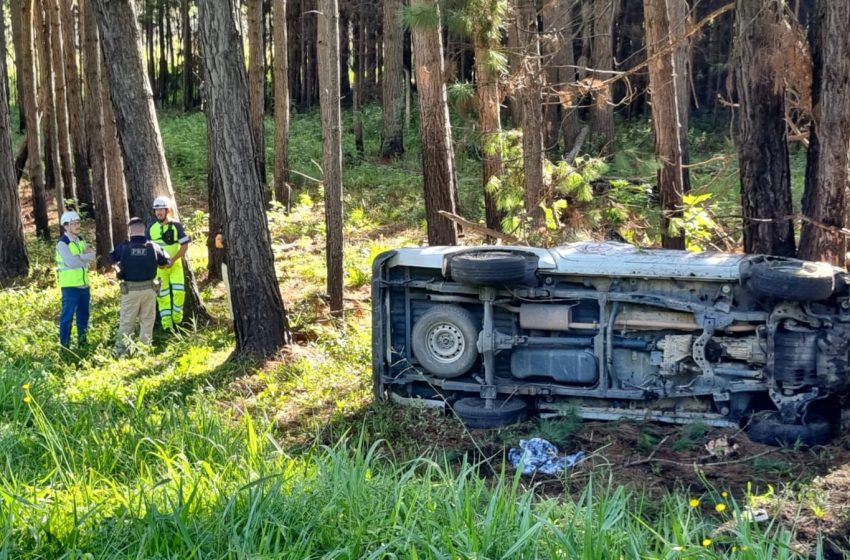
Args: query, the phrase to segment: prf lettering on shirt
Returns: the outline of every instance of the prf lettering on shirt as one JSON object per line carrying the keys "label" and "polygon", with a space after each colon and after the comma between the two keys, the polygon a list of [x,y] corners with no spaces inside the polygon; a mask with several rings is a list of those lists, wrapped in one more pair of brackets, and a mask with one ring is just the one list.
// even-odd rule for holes
{"label": "prf lettering on shirt", "polygon": [[147,252],[147,248],[132,248],[131,251],[131,255],[134,256],[145,256]]}

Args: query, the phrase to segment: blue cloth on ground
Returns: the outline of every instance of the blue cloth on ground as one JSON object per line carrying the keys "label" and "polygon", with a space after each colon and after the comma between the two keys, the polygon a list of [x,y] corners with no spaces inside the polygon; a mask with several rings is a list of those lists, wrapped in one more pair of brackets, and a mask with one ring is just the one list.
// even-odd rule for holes
{"label": "blue cloth on ground", "polygon": [[584,458],[586,454],[583,450],[566,456],[559,456],[557,447],[546,440],[541,438],[532,438],[528,440],[520,440],[520,449],[511,448],[508,452],[508,460],[515,468],[519,468],[520,463],[524,463],[522,473],[528,475],[538,472],[551,475],[556,474],[572,467]]}

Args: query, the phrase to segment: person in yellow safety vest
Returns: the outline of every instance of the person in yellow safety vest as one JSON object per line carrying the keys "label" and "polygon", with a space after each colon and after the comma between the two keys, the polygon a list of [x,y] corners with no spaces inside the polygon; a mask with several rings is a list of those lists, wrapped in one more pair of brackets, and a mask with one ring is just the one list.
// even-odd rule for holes
{"label": "person in yellow safety vest", "polygon": [[86,345],[86,336],[89,319],[90,291],[88,273],[89,266],[96,258],[95,252],[86,248],[86,243],[80,236],[81,223],[79,214],[73,211],[63,212],[59,223],[66,229],[56,245],[55,258],[58,282],[62,296],[62,304],[59,322],[59,335],[61,347],[69,348],[73,320],[76,315],[78,345],[82,347]]}
{"label": "person in yellow safety vest", "polygon": [[157,196],[153,203],[153,207],[157,220],[147,228],[147,238],[159,245],[171,259],[171,264],[158,270],[157,276],[161,283],[157,299],[161,325],[167,331],[182,322],[185,297],[185,278],[182,259],[188,249],[190,238],[186,233],[181,223],[168,217],[171,206],[171,200],[164,196]]}

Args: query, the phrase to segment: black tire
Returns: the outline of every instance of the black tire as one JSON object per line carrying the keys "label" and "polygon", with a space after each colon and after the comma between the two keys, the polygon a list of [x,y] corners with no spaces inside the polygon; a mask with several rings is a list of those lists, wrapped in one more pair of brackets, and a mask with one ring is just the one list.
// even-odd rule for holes
{"label": "black tire", "polygon": [[830,265],[823,263],[818,263],[788,259],[776,259],[758,262],[753,264],[746,282],[747,287],[757,296],[796,301],[817,301],[827,299],[833,292],[835,288],[834,270]]}
{"label": "black tire", "polygon": [[766,416],[754,415],[746,429],[747,436],[754,442],[776,446],[792,446],[799,443],[805,446],[822,445],[828,444],[831,439],[831,428],[829,423],[825,418],[812,414],[807,415],[806,424],[783,424],[778,414],[774,412]]}
{"label": "black tire", "polygon": [[439,377],[450,378],[459,376],[467,372],[475,362],[478,356],[478,351],[476,345],[480,328],[474,316],[464,308],[454,305],[437,305],[425,312],[414,324],[411,335],[412,352],[425,370]]}
{"label": "black tire", "polygon": [[510,398],[506,400],[495,400],[493,409],[485,409],[485,399],[474,397],[465,397],[455,401],[452,405],[453,410],[468,428],[479,429],[486,429],[502,427],[523,421],[527,416],[528,404],[518,398]]}
{"label": "black tire", "polygon": [[452,257],[450,261],[450,274],[454,281],[477,286],[521,285],[537,284],[536,273],[539,259],[536,255],[519,253],[507,251],[493,250],[489,251],[475,251],[459,254]]}

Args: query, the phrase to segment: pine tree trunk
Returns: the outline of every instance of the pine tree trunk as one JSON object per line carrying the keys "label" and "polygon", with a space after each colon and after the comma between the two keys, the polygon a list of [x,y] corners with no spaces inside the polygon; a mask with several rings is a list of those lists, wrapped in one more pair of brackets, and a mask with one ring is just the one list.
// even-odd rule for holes
{"label": "pine tree trunk", "polygon": [[[0,281],[27,275],[28,271],[28,260],[21,218],[21,210],[18,189],[18,184],[14,169],[14,156],[11,143],[11,130],[7,92],[6,87],[0,86]],[[1,16],[4,10],[0,10]]]}
{"label": "pine tree trunk", "polygon": [[0,46],[4,55],[0,61],[0,73],[2,73],[2,84],[6,94],[7,102],[7,107],[9,104],[9,99],[11,95],[10,91],[9,74],[7,62],[8,57],[7,55],[8,51],[6,30],[5,23],[6,20],[4,2],[0,2]]}
{"label": "pine tree trunk", "polygon": [[159,59],[158,66],[159,70],[158,81],[158,85],[160,105],[163,108],[167,106],[169,73],[167,58],[166,29],[165,23],[166,17],[166,7],[165,0],[157,0],[158,28],[159,50]]}
{"label": "pine tree trunk", "polygon": [[[28,126],[26,130],[26,141],[28,146],[29,178],[31,184],[35,223],[37,236],[46,240],[50,239],[49,223],[47,209],[46,191],[42,166],[40,126]],[[22,48],[21,52],[22,66],[22,81],[24,85],[24,109],[27,116],[27,122],[37,123],[38,108],[33,43],[33,34],[35,20],[33,12],[33,0],[22,0],[20,13],[22,34]]]}
{"label": "pine tree trunk", "polygon": [[774,56],[779,47],[777,27],[783,25],[781,0],[736,0],[736,39],[739,54],[737,84],[740,108],[740,127],[739,162],[742,196],[744,248],[747,253],[760,253],[782,256],[795,256],[795,243],[793,225],[788,217],[792,214],[789,159],[786,135],[784,87],[778,88],[776,78],[771,72],[770,57]]}
{"label": "pine tree trunk", "polygon": [[238,7],[233,0],[199,0],[199,36],[202,48],[206,79],[209,84],[207,113],[215,154],[211,164],[215,164],[221,178],[227,216],[224,225],[236,341],[234,356],[269,357],[289,341],[289,328],[275,273],[271,242],[266,220],[259,175],[253,153],[256,148],[249,122],[248,90],[241,39],[238,29]]}
{"label": "pine tree trunk", "polygon": [[65,200],[73,198],[73,193],[71,189],[64,189],[60,169],[54,81],[49,23],[44,12],[41,8],[42,3],[38,2],[34,7],[34,26],[38,33],[37,47],[39,64],[41,104],[43,111],[43,116],[45,163],[45,181],[47,190],[51,190],[55,193],[57,216],[57,220],[65,210]]}
{"label": "pine tree trunk", "polygon": [[22,0],[10,0],[10,16],[12,32],[12,39],[15,56],[16,98],[16,103],[19,109],[18,131],[23,133],[26,128],[26,121],[24,108],[24,83],[22,77],[24,75],[23,68],[23,59],[22,54],[23,50],[22,28],[20,16]]}
{"label": "pine tree trunk", "polygon": [[543,146],[543,126],[542,97],[540,52],[536,3],[532,0],[517,0],[517,11],[520,45],[523,55],[519,84],[519,98],[522,105],[522,124],[523,134],[522,138],[525,193],[525,209],[536,227],[542,225],[544,214],[539,205],[545,200],[543,176],[544,153]]}
{"label": "pine tree trunk", "polygon": [[[65,48],[63,48],[69,124],[69,132],[73,154],[74,175],[76,187],[76,193],[81,207],[91,213],[95,209],[91,183],[89,176],[89,165],[87,151],[87,133],[82,121],[83,116],[79,70],[76,59],[75,47],[79,35],[75,32],[76,27],[70,3],[60,0],[62,37]],[[79,38],[82,45],[82,37]]]}
{"label": "pine tree trunk", "polygon": [[288,54],[286,12],[286,0],[273,0],[273,32],[274,62],[273,66],[275,131],[274,189],[276,199],[288,210],[291,205],[291,194],[289,170],[289,145],[290,99],[288,79]]}
{"label": "pine tree trunk", "polygon": [[347,106],[350,104],[351,88],[348,69],[351,52],[349,35],[351,18],[351,6],[353,2],[350,0],[344,0],[340,5],[340,85],[341,103]]}
{"label": "pine tree trunk", "polygon": [[498,48],[498,45],[490,45],[482,38],[480,33],[476,33],[475,61],[477,81],[476,86],[478,95],[479,111],[479,124],[483,151],[482,162],[483,188],[485,204],[485,221],[488,228],[498,231],[502,230],[503,213],[498,209],[495,195],[487,188],[491,179],[500,175],[503,170],[500,143],[501,129],[500,110],[501,96],[499,90],[499,75],[493,71],[489,62],[491,48]]}
{"label": "pine tree trunk", "polygon": [[[520,17],[518,16],[509,21],[507,32],[508,54],[509,65],[511,74],[509,83],[513,83],[516,78],[521,72],[523,57],[520,36]],[[516,129],[521,129],[523,121],[523,106],[519,94],[515,88],[511,88],[509,100],[509,114],[512,127]]]}
{"label": "pine tree trunk", "polygon": [[66,80],[64,63],[65,59],[63,51],[61,22],[59,8],[59,0],[47,0],[45,11],[50,30],[51,67],[53,71],[54,99],[54,109],[56,117],[56,124],[57,144],[63,189],[66,199],[73,199],[75,207],[80,208],[75,185],[70,143]]}
{"label": "pine tree trunk", "polygon": [[352,69],[355,76],[355,81],[352,92],[353,98],[353,131],[355,139],[355,146],[357,153],[360,158],[364,157],[365,152],[363,132],[362,108],[365,92],[365,74],[364,70],[365,58],[365,54],[364,39],[365,35],[364,26],[364,18],[361,4],[354,19],[354,25],[353,42],[355,51],[353,61],[354,65]]}
{"label": "pine tree trunk", "polygon": [[156,82],[154,34],[154,0],[144,0],[144,12],[142,16],[145,31],[147,51],[147,67],[149,83],[152,88]]}
{"label": "pine tree trunk", "polygon": [[387,0],[383,2],[384,34],[384,67],[382,85],[382,130],[380,156],[385,159],[401,156],[404,152],[403,131],[403,122],[404,108],[402,26],[401,16],[403,4],[403,0]]}
{"label": "pine tree trunk", "polygon": [[216,150],[214,144],[214,140],[211,128],[207,126],[208,160],[207,182],[208,190],[209,222],[209,229],[207,239],[208,269],[208,281],[223,281],[222,266],[227,260],[227,245],[222,248],[217,247],[215,242],[217,235],[224,233],[226,215],[221,177],[215,164]]}
{"label": "pine tree trunk", "polygon": [[183,111],[188,112],[194,108],[193,69],[192,41],[190,17],[189,15],[190,7],[190,0],[182,0],[181,9],[182,47],[183,65],[182,82],[183,96]]}
{"label": "pine tree trunk", "polygon": [[[101,96],[101,106],[103,121],[103,145],[106,182],[110,204],[111,224],[113,245],[117,246],[125,239],[129,220],[129,206],[127,184],[124,173],[124,164],[118,137],[118,133],[115,114],[111,98],[111,90],[101,52],[99,59],[101,64],[100,68],[101,84],[100,90]],[[90,11],[94,17],[94,10]]]}
{"label": "pine tree trunk", "polygon": [[[123,159],[131,212],[149,222],[153,221],[152,200],[159,195],[166,195],[174,202],[173,209],[174,217],[179,217],[177,206],[167,166],[153,100],[152,90],[144,71],[139,31],[133,9],[132,0],[94,0],[105,68],[109,83]],[[185,261],[186,316],[208,317],[199,295],[191,266]]]}
{"label": "pine tree trunk", "polygon": [[594,7],[592,54],[592,67],[595,71],[593,78],[597,85],[594,89],[593,96],[593,103],[590,109],[590,129],[594,139],[593,144],[600,154],[606,156],[614,156],[614,120],[613,115],[612,92],[610,85],[602,86],[598,85],[612,76],[610,72],[613,68],[613,24],[614,8],[612,0],[595,0]]}
{"label": "pine tree trunk", "polygon": [[103,139],[104,121],[101,101],[101,66],[96,24],[91,8],[90,0],[82,0],[80,4],[80,19],[82,31],[82,65],[85,71],[85,84],[86,92],[85,117],[89,147],[88,157],[91,167],[93,188],[92,192],[95,209],[96,251],[99,263],[103,265],[108,254],[113,248],[113,238],[110,203],[106,181],[104,147]]}
{"label": "pine tree trunk", "polygon": [[173,191],[167,167],[150,84],[146,78],[138,45],[138,29],[135,22],[131,0],[94,0],[103,56],[103,61],[111,92],[112,104],[115,113],[116,125],[122,151],[130,214],[143,218],[147,223],[154,219],[152,202],[156,195],[167,195],[173,199]]}
{"label": "pine tree trunk", "polygon": [[662,210],[662,246],[671,249],[685,249],[684,231],[680,228],[678,232],[671,231],[671,221],[683,217],[683,195],[687,190],[685,177],[689,174],[684,161],[687,142],[686,118],[682,123],[682,116],[687,114],[687,107],[681,107],[681,103],[687,103],[687,97],[683,99],[681,89],[687,90],[687,77],[683,59],[678,55],[676,42],[684,35],[682,21],[675,19],[678,13],[687,13],[687,9],[680,12],[673,8],[673,4],[679,4],[684,0],[644,0],[644,9],[649,75],[652,105],[652,120],[655,136],[656,154],[660,167],[657,173],[657,178]]}
{"label": "pine tree trunk", "polygon": [[[457,213],[457,183],[445,80],[441,29],[439,25],[434,26],[424,23],[413,26],[412,37],[419,104],[425,205],[429,245],[457,245],[458,231],[456,223],[439,214],[440,210]],[[439,23],[439,9],[437,0],[412,0],[411,8],[434,10]]]}
{"label": "pine tree trunk", "polygon": [[[810,129],[805,188],[802,207],[803,215],[818,223],[839,228],[847,228],[847,192],[850,185],[848,174],[848,147],[850,143],[850,16],[850,0],[818,0],[810,22],[810,41],[814,65],[812,96],[814,122]],[[801,258],[829,262],[837,266],[845,266],[847,249],[845,237],[807,222],[802,225],[799,253]]]}
{"label": "pine tree trunk", "polygon": [[331,314],[341,315],[344,309],[343,300],[344,280],[343,257],[343,206],[342,183],[342,147],[339,69],[339,21],[337,0],[319,0],[318,66],[320,82],[320,95],[323,138],[323,175],[325,206],[327,285]]}
{"label": "pine tree trunk", "polygon": [[267,203],[271,198],[270,193],[266,189],[265,160],[264,117],[264,73],[262,7],[262,0],[248,0],[246,3],[247,11],[248,75],[250,111],[250,123],[254,138],[254,143],[257,148],[255,155],[257,168],[260,177],[262,192]]}
{"label": "pine tree trunk", "polygon": [[[577,79],[576,65],[573,44],[574,28],[574,22],[572,14],[572,3],[568,0],[557,0],[548,6],[549,10],[544,13],[544,24],[548,23],[548,29],[551,40],[555,41],[555,46],[553,50],[553,61],[556,71],[553,73],[556,93],[571,91]],[[558,133],[552,132],[551,136],[555,138],[560,137],[562,144],[561,154],[568,154],[574,146],[579,135],[580,125],[578,110],[579,101],[576,94],[572,94],[562,97],[558,94],[550,103],[559,104],[557,112],[558,118],[556,125],[560,128]]]}

